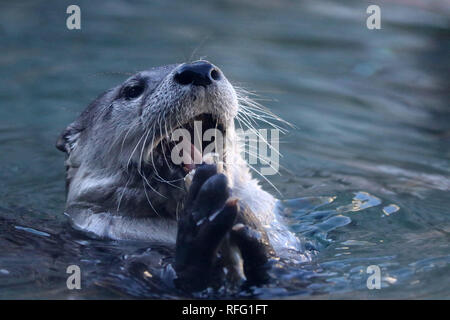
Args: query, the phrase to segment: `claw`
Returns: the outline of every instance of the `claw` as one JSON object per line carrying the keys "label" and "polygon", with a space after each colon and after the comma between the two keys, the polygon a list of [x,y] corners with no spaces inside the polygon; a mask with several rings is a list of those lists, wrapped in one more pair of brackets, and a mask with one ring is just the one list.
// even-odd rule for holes
{"label": "claw", "polygon": [[184,177],[185,187],[188,192],[190,188],[192,184],[192,182],[196,171],[197,170],[193,169]]}
{"label": "claw", "polygon": [[218,280],[222,281],[226,278],[231,281],[233,286],[240,285],[245,281],[249,283],[263,283],[267,278],[267,262],[271,254],[271,247],[264,229],[255,214],[235,197],[230,197],[231,191],[228,178],[223,174],[219,172],[217,165],[207,163],[214,160],[212,154],[211,158],[206,158],[204,163],[186,176],[185,181],[188,192],[184,208],[179,221],[176,248],[175,268],[178,278],[177,283],[184,289],[191,290],[201,290]]}

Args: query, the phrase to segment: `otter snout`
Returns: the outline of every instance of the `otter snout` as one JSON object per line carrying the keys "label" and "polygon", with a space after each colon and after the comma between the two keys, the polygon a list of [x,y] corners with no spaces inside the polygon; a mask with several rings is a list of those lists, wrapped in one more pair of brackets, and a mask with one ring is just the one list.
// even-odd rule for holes
{"label": "otter snout", "polygon": [[190,85],[201,86],[205,87],[222,78],[222,74],[218,68],[212,64],[206,61],[195,61],[197,62],[183,64],[176,72],[174,76],[174,81],[181,85]]}

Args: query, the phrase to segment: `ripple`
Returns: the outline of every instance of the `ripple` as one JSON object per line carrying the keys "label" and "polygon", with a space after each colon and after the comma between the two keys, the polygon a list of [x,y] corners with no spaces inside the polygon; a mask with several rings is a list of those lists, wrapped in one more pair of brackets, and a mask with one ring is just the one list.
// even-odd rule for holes
{"label": "ripple", "polygon": [[355,193],[355,197],[353,199],[351,204],[346,205],[338,207],[336,210],[343,213],[346,212],[355,212],[359,211],[380,205],[382,202],[380,199],[372,195],[367,192],[363,192],[362,191]]}
{"label": "ripple", "polygon": [[37,230],[32,228],[19,226],[15,226],[15,229],[31,233],[37,235],[41,236],[50,237],[50,234],[47,233],[42,231]]}
{"label": "ripple", "polygon": [[390,205],[383,207],[383,209],[382,210],[385,215],[388,216],[400,210],[400,208],[399,206],[394,204],[390,204]]}
{"label": "ripple", "polygon": [[5,275],[9,275],[10,273],[8,270],[4,269],[0,269],[0,274]]}
{"label": "ripple", "polygon": [[301,214],[305,214],[312,211],[317,209],[325,205],[332,203],[336,198],[336,196],[326,197],[309,197],[299,198],[287,200],[283,200],[279,201],[278,208],[281,214],[285,215],[289,215],[294,213],[298,215]]}

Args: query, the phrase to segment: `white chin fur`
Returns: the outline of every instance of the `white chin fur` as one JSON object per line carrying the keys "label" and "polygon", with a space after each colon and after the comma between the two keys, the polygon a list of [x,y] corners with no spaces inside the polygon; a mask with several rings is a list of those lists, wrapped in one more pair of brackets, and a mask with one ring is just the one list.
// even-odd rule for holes
{"label": "white chin fur", "polygon": [[110,213],[93,213],[88,210],[73,214],[65,214],[69,217],[74,228],[86,232],[90,233],[96,237],[118,240],[141,240],[159,243],[170,244],[175,244],[177,229],[177,221],[173,220],[156,218],[140,219],[132,218],[121,216],[115,216]]}

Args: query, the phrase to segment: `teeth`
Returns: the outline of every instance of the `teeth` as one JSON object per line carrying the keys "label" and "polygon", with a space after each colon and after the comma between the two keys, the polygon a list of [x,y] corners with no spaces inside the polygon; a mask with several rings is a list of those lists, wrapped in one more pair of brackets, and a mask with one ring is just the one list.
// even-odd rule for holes
{"label": "teeth", "polygon": [[213,164],[217,163],[219,159],[219,155],[216,153],[207,153],[209,154],[205,154],[202,159],[206,164]]}
{"label": "teeth", "polygon": [[[208,153],[203,156],[202,161],[207,164],[216,164],[218,173],[223,173],[224,171],[223,167],[223,162],[219,161],[220,157],[217,153]],[[190,170],[190,166],[185,165],[184,168],[187,173],[185,177],[184,178],[185,186],[186,190],[190,190],[189,189],[192,184],[193,178],[196,172],[195,168],[191,169]],[[196,165],[191,165],[194,166]]]}
{"label": "teeth", "polygon": [[220,161],[220,157],[219,154],[215,153],[208,153],[203,156],[203,162],[207,164],[216,164],[218,173],[223,173],[223,163],[224,162]]}
{"label": "teeth", "polygon": [[186,175],[184,179],[186,191],[187,189],[188,191],[192,183],[193,178],[195,174],[196,169],[191,170],[187,175]]}

